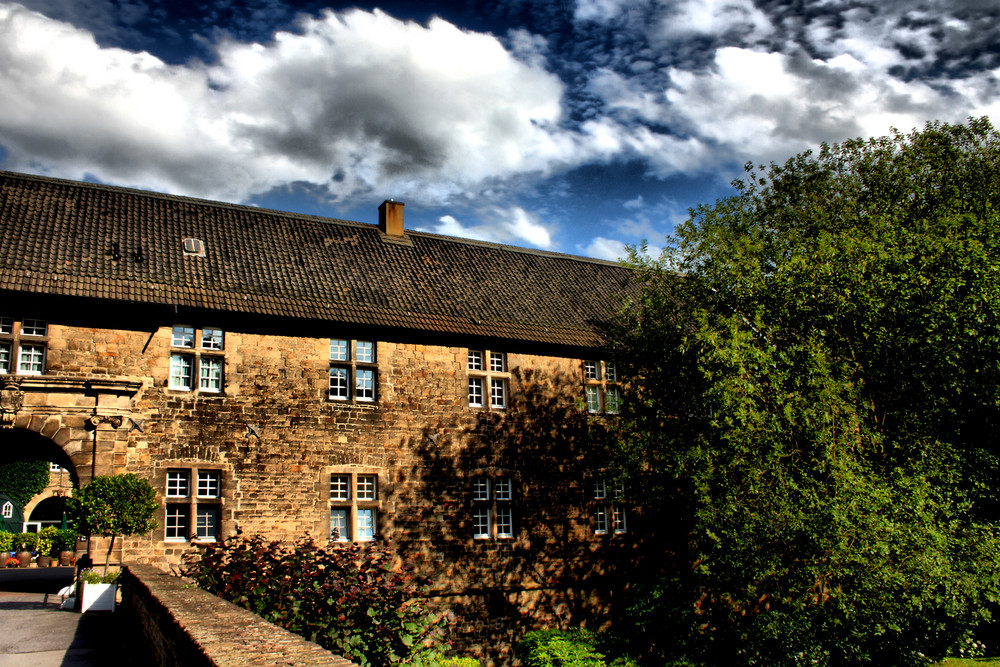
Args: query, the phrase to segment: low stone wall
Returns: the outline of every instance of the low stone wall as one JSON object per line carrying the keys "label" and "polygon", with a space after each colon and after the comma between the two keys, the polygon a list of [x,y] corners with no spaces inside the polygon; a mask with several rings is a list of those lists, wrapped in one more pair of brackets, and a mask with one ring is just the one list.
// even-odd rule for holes
{"label": "low stone wall", "polygon": [[284,665],[354,667],[354,663],[331,653],[318,645],[265,621],[254,614],[200,589],[186,585],[184,580],[147,565],[125,565],[123,569],[121,581],[122,604],[116,613],[131,615],[137,628],[143,636],[151,654],[159,665],[182,665],[186,667],[267,666]]}

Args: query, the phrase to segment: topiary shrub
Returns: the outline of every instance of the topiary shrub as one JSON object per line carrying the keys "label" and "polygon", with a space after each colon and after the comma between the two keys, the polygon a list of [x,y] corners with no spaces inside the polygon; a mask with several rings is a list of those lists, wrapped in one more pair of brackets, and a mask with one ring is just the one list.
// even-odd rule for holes
{"label": "topiary shrub", "polygon": [[157,525],[153,517],[159,506],[155,491],[147,480],[130,473],[111,476],[97,476],[86,486],[75,490],[67,505],[67,513],[79,534],[96,534],[111,538],[104,567],[105,574],[117,536],[141,535],[152,531]]}

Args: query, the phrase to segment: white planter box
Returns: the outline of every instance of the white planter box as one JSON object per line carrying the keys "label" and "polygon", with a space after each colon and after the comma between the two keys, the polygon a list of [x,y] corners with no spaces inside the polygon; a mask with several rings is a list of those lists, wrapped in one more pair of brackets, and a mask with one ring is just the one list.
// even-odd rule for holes
{"label": "white planter box", "polygon": [[82,581],[82,589],[81,612],[87,612],[88,610],[97,611],[114,611],[116,602],[117,588],[117,583],[111,583],[91,584]]}

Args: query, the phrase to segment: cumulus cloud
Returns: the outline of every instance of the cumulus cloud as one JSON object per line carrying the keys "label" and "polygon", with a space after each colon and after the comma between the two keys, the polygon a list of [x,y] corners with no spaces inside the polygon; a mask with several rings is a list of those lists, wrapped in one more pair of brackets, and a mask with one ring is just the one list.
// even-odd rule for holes
{"label": "cumulus cloud", "polygon": [[440,234],[498,243],[526,245],[542,249],[552,249],[554,244],[550,225],[543,223],[537,215],[517,206],[508,208],[494,208],[480,215],[481,219],[488,220],[488,223],[465,225],[450,215],[441,216],[437,225],[419,230]]}
{"label": "cumulus cloud", "polygon": [[526,172],[543,173],[578,160],[580,145],[560,128],[563,86],[557,77],[510,54],[494,36],[463,31],[438,18],[424,26],[397,20],[381,12],[349,11],[302,18],[297,32],[280,32],[266,45],[226,40],[218,45],[216,63],[171,66],[148,54],[98,46],[91,33],[11,4],[0,4],[0,94],[6,100],[0,111],[0,142],[7,150],[7,165],[18,170],[43,160],[54,174],[78,178],[88,173],[100,179],[198,195],[235,199],[295,181],[324,185],[335,200],[377,188],[402,196],[440,200],[475,189],[484,182]]}

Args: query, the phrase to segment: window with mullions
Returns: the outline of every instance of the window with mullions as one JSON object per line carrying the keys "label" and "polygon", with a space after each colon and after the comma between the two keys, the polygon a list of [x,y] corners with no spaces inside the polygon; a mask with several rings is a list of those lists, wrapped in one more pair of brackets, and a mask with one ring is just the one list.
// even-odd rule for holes
{"label": "window with mullions", "polygon": [[169,368],[168,389],[180,391],[199,391],[210,395],[223,392],[224,357],[213,354],[224,350],[224,332],[217,328],[208,328],[198,329],[192,326],[182,325],[174,325],[171,332],[171,345],[172,349]]}
{"label": "window with mullions", "polygon": [[474,539],[509,539],[514,537],[513,484],[511,477],[502,477],[492,478],[484,476],[477,476],[472,479],[472,526]]}
{"label": "window with mullions", "polygon": [[330,475],[330,541],[361,542],[374,540],[378,532],[379,486],[377,474],[348,472],[335,472]]}
{"label": "window with mullions", "polygon": [[[478,408],[487,408],[491,410],[503,410],[508,408],[510,375],[508,371],[506,355],[504,353],[485,350],[469,350],[467,367],[468,373],[468,406]],[[490,400],[486,404],[487,394]]]}
{"label": "window with mullions", "polygon": [[376,344],[372,341],[339,339],[330,339],[329,399],[336,401],[348,401],[352,399],[359,402],[375,402],[377,394]]}
{"label": "window with mullions", "polygon": [[620,411],[621,399],[621,389],[618,383],[618,375],[616,367],[610,363],[593,360],[584,360],[583,365],[584,391],[584,401],[587,412],[593,414],[616,414]]}
{"label": "window with mullions", "polygon": [[18,320],[10,316],[0,316],[0,373],[5,374],[16,373],[22,375],[41,375],[45,373],[46,361],[48,324],[45,320],[29,318]]}
{"label": "window with mullions", "polygon": [[622,502],[623,492],[622,487],[613,487],[610,497],[607,479],[603,477],[597,477],[592,480],[593,520],[594,534],[599,535],[605,535],[611,532],[615,534],[622,534],[627,532],[627,510]]}
{"label": "window with mullions", "polygon": [[220,540],[222,492],[222,472],[216,469],[174,468],[166,471],[165,482],[165,510],[164,537],[165,541],[186,541],[190,539],[197,541],[215,541]]}

